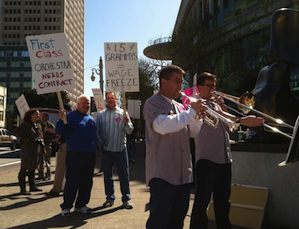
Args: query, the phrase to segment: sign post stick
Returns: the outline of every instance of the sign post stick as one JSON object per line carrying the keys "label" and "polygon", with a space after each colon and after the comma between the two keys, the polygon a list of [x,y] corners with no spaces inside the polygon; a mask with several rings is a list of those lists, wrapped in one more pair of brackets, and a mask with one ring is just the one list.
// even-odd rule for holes
{"label": "sign post stick", "polygon": [[124,117],[126,117],[126,101],[125,92],[122,92],[123,106],[124,113]]}
{"label": "sign post stick", "polygon": [[[62,98],[60,91],[57,91],[57,95],[59,103],[60,109],[64,109]],[[64,114],[63,120],[64,124],[67,124],[67,120],[65,115]]]}

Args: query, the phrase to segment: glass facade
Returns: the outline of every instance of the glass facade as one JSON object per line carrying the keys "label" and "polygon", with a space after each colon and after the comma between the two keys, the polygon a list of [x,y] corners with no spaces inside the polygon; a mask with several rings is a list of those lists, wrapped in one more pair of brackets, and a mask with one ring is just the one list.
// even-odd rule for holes
{"label": "glass facade", "polygon": [[32,79],[31,66],[29,56],[27,49],[27,46],[0,46],[0,86],[7,87],[7,114],[13,114],[14,112],[15,101],[25,89],[32,89]]}

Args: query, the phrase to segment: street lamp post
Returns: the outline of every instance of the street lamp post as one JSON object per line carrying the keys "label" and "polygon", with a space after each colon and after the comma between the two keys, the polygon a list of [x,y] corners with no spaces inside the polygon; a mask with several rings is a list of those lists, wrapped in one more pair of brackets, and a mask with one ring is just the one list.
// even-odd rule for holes
{"label": "street lamp post", "polygon": [[99,63],[99,67],[98,69],[94,68],[92,68],[92,72],[91,79],[93,81],[95,81],[94,71],[97,75],[101,76],[100,77],[99,81],[100,85],[100,88],[102,92],[103,93],[104,93],[103,88],[103,63],[102,58],[100,55]]}

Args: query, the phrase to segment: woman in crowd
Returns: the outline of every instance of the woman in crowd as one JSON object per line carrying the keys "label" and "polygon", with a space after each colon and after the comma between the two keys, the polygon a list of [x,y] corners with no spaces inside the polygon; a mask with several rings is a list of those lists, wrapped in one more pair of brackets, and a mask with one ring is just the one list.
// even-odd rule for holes
{"label": "woman in crowd", "polygon": [[[35,184],[35,179],[34,174],[38,164],[38,153],[44,153],[44,145],[42,136],[41,125],[39,124],[40,116],[40,112],[36,109],[31,109],[25,112],[23,121],[24,121],[21,125],[14,130],[14,134],[21,138],[21,166],[20,171],[18,177],[20,189],[20,194],[25,195],[29,195],[33,192],[38,191],[43,191],[37,188]],[[28,178],[30,188],[29,193],[26,189],[26,180],[25,182],[26,174]]]}

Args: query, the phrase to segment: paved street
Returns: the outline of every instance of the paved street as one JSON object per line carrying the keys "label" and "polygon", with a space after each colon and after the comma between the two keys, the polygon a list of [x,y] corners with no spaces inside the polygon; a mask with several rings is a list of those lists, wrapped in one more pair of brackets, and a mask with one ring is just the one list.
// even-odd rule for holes
{"label": "paved street", "polygon": [[[33,229],[58,228],[71,229],[75,228],[102,229],[140,229],[145,228],[145,224],[148,217],[149,211],[147,210],[149,198],[149,189],[145,186],[144,163],[144,148],[143,143],[137,143],[137,153],[136,157],[137,163],[130,164],[131,178],[131,185],[132,201],[134,205],[134,210],[121,209],[121,204],[118,177],[115,177],[116,200],[114,207],[103,209],[101,206],[105,200],[103,180],[102,174],[98,174],[98,168],[95,168],[94,183],[90,202],[88,206],[93,208],[93,212],[89,214],[72,213],[69,217],[64,217],[60,216],[61,210],[59,206],[62,202],[62,196],[53,198],[46,197],[43,193],[50,190],[53,184],[54,174],[50,181],[41,181],[36,185],[44,191],[41,193],[36,192],[29,196],[22,196],[18,194],[19,190],[17,179],[18,168],[14,167],[4,172],[0,172],[0,229]],[[191,198],[189,211],[185,221],[184,229],[189,227],[191,209],[193,202],[194,195],[191,193]],[[52,170],[55,171],[55,158],[52,158]],[[211,220],[209,229],[215,229],[215,224]],[[242,229],[242,227],[233,226],[233,229]]]}

